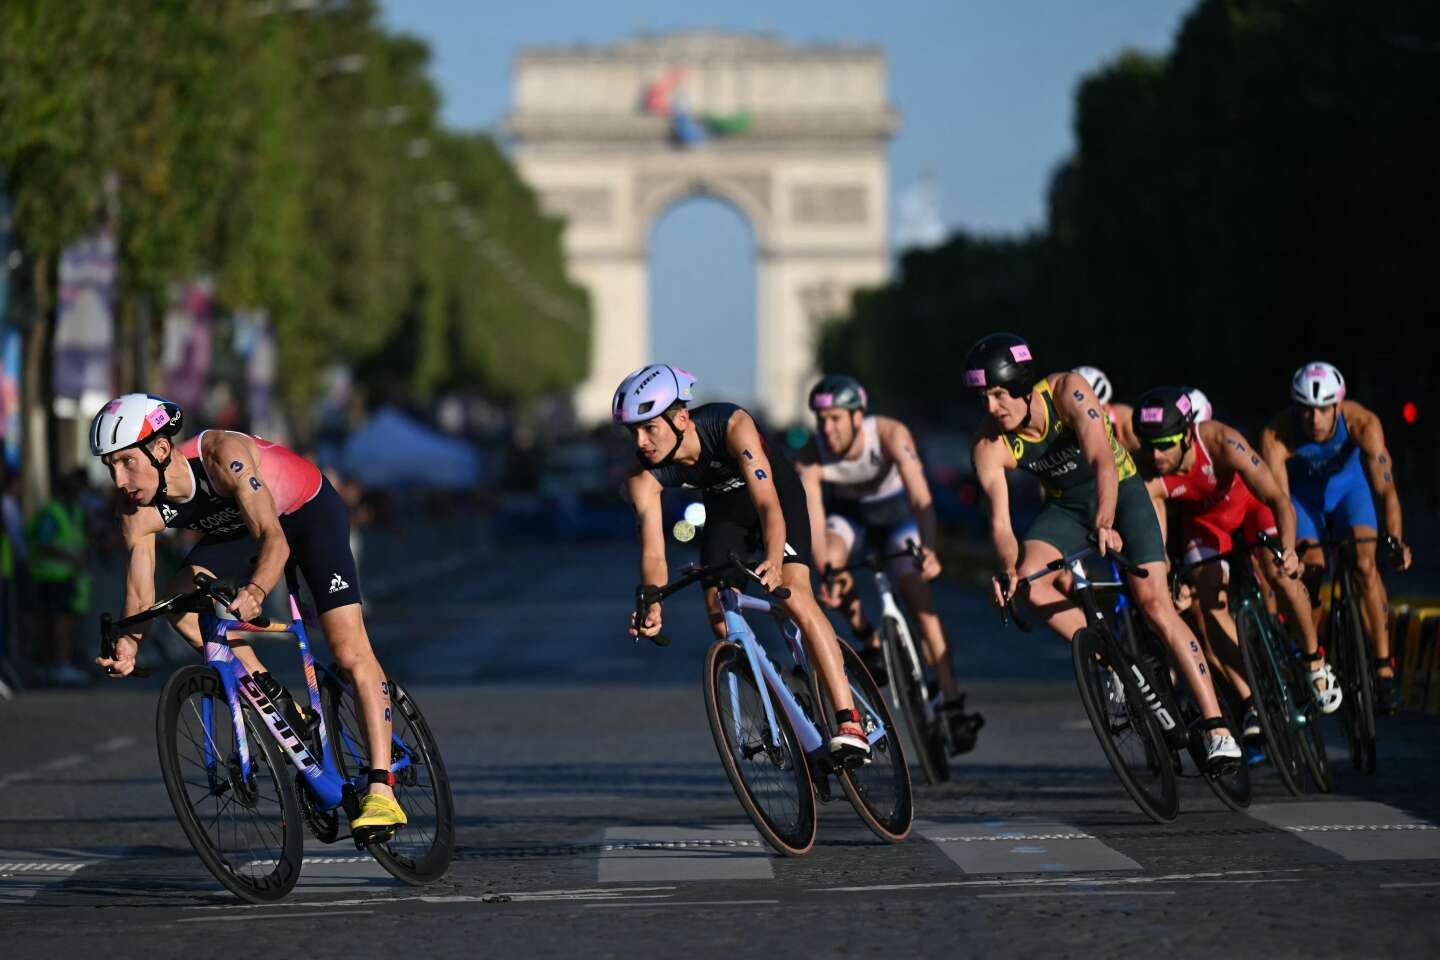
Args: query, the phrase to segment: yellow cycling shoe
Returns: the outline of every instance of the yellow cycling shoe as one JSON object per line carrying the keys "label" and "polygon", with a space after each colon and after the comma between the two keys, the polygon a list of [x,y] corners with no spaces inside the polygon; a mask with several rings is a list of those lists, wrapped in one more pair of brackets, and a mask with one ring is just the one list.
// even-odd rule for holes
{"label": "yellow cycling shoe", "polygon": [[406,815],[400,806],[393,798],[369,792],[361,801],[359,816],[351,821],[352,830],[395,831],[409,823]]}

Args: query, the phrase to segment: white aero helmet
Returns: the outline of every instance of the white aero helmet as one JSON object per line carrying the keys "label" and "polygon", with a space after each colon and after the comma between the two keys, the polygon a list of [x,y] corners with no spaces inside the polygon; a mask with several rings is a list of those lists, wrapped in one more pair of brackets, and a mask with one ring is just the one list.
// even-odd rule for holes
{"label": "white aero helmet", "polygon": [[1291,397],[1294,402],[1308,407],[1324,407],[1339,403],[1344,400],[1346,392],[1345,381],[1338,369],[1326,362],[1314,361],[1304,365],[1297,370],[1292,379],[1291,390]]}
{"label": "white aero helmet", "polygon": [[1072,372],[1076,373],[1086,380],[1100,403],[1107,404],[1113,395],[1113,388],[1106,374],[1097,367],[1085,365],[1074,368]]}
{"label": "white aero helmet", "polygon": [[1195,412],[1194,419],[1196,423],[1212,419],[1213,411],[1211,404],[1204,392],[1197,388],[1192,388],[1187,392],[1192,408]]}
{"label": "white aero helmet", "polygon": [[93,418],[89,431],[89,445],[92,456],[101,456],[141,444],[157,436],[172,438],[181,431],[183,420],[183,412],[178,404],[157,396],[134,392],[109,401]]}
{"label": "white aero helmet", "polygon": [[666,364],[650,364],[627,375],[616,390],[612,400],[612,418],[616,423],[631,424],[645,422],[663,414],[675,401],[689,402],[693,399],[692,389],[697,380],[695,376],[679,368]]}

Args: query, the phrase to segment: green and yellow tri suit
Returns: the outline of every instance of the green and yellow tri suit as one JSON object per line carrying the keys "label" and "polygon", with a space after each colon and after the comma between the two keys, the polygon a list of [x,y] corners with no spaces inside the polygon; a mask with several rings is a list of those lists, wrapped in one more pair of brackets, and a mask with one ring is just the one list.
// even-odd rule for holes
{"label": "green and yellow tri suit", "polygon": [[[1050,543],[1064,556],[1083,550],[1092,531],[1097,500],[1096,475],[1084,453],[1074,430],[1059,416],[1048,380],[1043,378],[1032,387],[1042,397],[1045,417],[1040,438],[1034,440],[1012,432],[1001,434],[1019,468],[1039,478],[1046,492],[1046,502],[1022,539]],[[1114,524],[1124,542],[1123,553],[1134,563],[1161,561],[1165,555],[1162,535],[1150,500],[1130,452],[1120,442],[1110,421],[1097,407],[1094,416],[1102,421],[1116,466],[1119,483]]]}

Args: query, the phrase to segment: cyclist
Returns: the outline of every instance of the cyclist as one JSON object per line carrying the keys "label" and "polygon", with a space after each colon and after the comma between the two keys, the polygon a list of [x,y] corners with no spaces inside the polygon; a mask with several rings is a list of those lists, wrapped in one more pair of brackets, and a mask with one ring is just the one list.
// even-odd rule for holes
{"label": "cyclist", "polygon": [[[1159,387],[1146,392],[1136,402],[1135,432],[1143,448],[1142,456],[1157,476],[1147,484],[1153,498],[1162,503],[1167,499],[1180,502],[1185,563],[1191,563],[1232,550],[1233,532],[1242,529],[1246,540],[1253,543],[1261,532],[1277,538],[1284,553],[1281,566],[1268,551],[1261,551],[1261,569],[1276,593],[1287,621],[1297,623],[1317,702],[1324,714],[1338,710],[1342,694],[1319,646],[1307,594],[1298,579],[1299,561],[1295,549],[1295,513],[1285,494],[1253,448],[1237,430],[1213,419],[1197,422],[1201,409],[1195,405],[1194,392],[1180,387]],[[1203,635],[1213,664],[1226,675],[1245,707],[1244,734],[1247,738],[1260,736],[1259,716],[1241,664],[1236,627],[1225,592],[1226,571],[1223,564],[1209,564],[1195,569]]]}
{"label": "cyclist", "polygon": [[[125,612],[130,617],[154,604],[156,537],[167,528],[196,530],[202,534],[170,587],[174,594],[187,588],[197,572],[225,578],[248,577],[228,610],[242,621],[259,617],[265,597],[281,580],[292,556],[312,590],[321,624],[338,664],[353,680],[370,749],[369,788],[351,828],[385,832],[404,826],[408,819],[394,798],[390,761],[391,724],[388,684],[371,648],[361,612],[358,574],[348,543],[349,525],[346,507],[316,466],[283,446],[235,431],[207,430],[177,445],[185,418],[179,405],[159,397],[136,393],[110,400],[95,416],[88,432],[91,454],[101,458],[121,494],[120,525],[128,553]],[[263,691],[292,717],[298,714],[288,693],[266,670],[247,644],[233,648]],[[96,658],[113,678],[131,675],[144,631],[118,638],[113,658]],[[196,613],[173,617],[174,627],[195,647],[203,646]]]}
{"label": "cyclist", "polygon": [[[788,616],[799,625],[808,654],[837,709],[837,729],[828,746],[831,757],[843,766],[865,761],[871,751],[846,680],[838,641],[811,591],[811,541],[805,491],[788,459],[771,457],[749,412],[731,403],[708,403],[689,409],[696,378],[684,370],[664,364],[651,364],[629,374],[614,392],[612,418],[626,427],[634,439],[637,459],[626,480],[626,493],[635,511],[641,542],[641,580],[648,585],[661,585],[668,581],[661,492],[665,487],[699,487],[707,515],[699,542],[702,565],[721,563],[731,554],[762,556],[754,571],[768,590],[787,587],[791,596],[782,602]],[[653,637],[661,631],[661,604],[650,608],[643,623],[630,622],[631,635]],[[725,623],[715,587],[706,589],[705,600],[715,634],[725,636]]]}
{"label": "cyclist", "polygon": [[[1394,467],[1378,415],[1346,396],[1345,382],[1339,370],[1325,362],[1310,362],[1297,369],[1291,381],[1291,409],[1277,415],[1262,434],[1262,454],[1294,505],[1306,584],[1313,598],[1317,596],[1325,558],[1319,545],[1324,531],[1360,539],[1377,537],[1378,524],[1373,495],[1383,502],[1385,539],[1397,557],[1399,569],[1408,569],[1412,560],[1410,548],[1404,544],[1401,506],[1394,480]],[[1352,547],[1361,591],[1360,604],[1366,633],[1375,655],[1377,712],[1393,713],[1398,705],[1388,626],[1388,598],[1376,566],[1376,541]]]}
{"label": "cyclist", "polygon": [[1084,378],[1101,406],[1102,410],[1111,420],[1117,437],[1125,447],[1133,452],[1139,449],[1131,427],[1131,417],[1132,409],[1130,405],[1113,401],[1113,387],[1107,375],[1097,366],[1083,365],[1075,368],[1072,372]]}
{"label": "cyclist", "polygon": [[[1003,605],[1016,578],[1039,572],[1051,561],[1081,551],[1093,534],[1100,554],[1121,549],[1150,575],[1130,580],[1131,591],[1142,612],[1172,652],[1202,711],[1208,767],[1215,774],[1234,768],[1243,754],[1225,723],[1197,639],[1177,613],[1166,587],[1164,546],[1155,513],[1130,453],[1122,446],[1084,378],[1070,371],[1038,376],[1030,346],[1016,334],[998,333],[982,338],[969,350],[964,365],[965,384],[982,398],[988,415],[973,444],[973,460],[980,484],[990,500],[992,538],[1002,569],[992,582],[993,601]],[[1017,468],[1038,476],[1046,490],[1046,502],[1019,543],[1010,524],[1006,471]],[[1031,603],[1055,631],[1068,640],[1087,625],[1082,613],[1058,590],[1054,574],[1036,579],[1030,592]]]}
{"label": "cyclist", "polygon": [[[906,605],[919,624],[925,658],[935,672],[955,754],[973,749],[982,718],[964,713],[964,696],[955,682],[944,630],[936,613],[928,583],[942,572],[935,550],[937,521],[929,488],[910,430],[896,419],[866,415],[867,393],[859,382],[846,374],[824,377],[809,393],[809,406],[816,418],[817,434],[797,453],[797,470],[807,495],[813,554],[825,568],[844,567],[867,540],[881,545],[891,554],[918,543],[922,556],[920,568],[907,556],[888,565]],[[821,587],[820,600],[828,606],[842,609],[862,648],[862,657],[879,683],[885,676],[881,640],[865,616],[853,578],[847,572]],[[822,489],[833,494],[828,515]]]}

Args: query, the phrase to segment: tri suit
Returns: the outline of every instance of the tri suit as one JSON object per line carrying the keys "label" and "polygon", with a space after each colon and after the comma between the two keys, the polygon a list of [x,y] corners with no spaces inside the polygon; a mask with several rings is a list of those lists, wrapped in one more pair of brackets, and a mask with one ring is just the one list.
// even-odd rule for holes
{"label": "tri suit", "polygon": [[[673,462],[646,469],[664,488],[689,487],[700,489],[707,517],[698,539],[702,566],[723,562],[732,551],[749,563],[764,560],[763,523],[752,501],[740,462],[728,451],[726,434],[731,417],[742,408],[735,404],[715,402],[701,405],[689,410],[691,423],[700,441],[701,452],[697,463],[686,465]],[[782,454],[771,451],[761,438],[761,444],[771,463],[770,478],[778,495],[786,530],[784,562],[813,566],[806,495],[792,464]]]}
{"label": "tri suit", "polygon": [[823,441],[816,441],[820,472],[826,495],[826,530],[842,541],[852,561],[858,549],[868,542],[890,553],[904,550],[910,541],[920,542],[919,531],[897,463],[885,452],[879,438],[877,418],[867,416],[862,421],[856,440],[860,445],[859,456],[852,458],[832,453]]}
{"label": "tri suit", "polygon": [[[348,507],[316,466],[282,445],[251,436],[259,453],[256,479],[270,489],[290,551],[287,569],[297,565],[309,586],[318,610],[323,612],[360,601],[358,570],[350,548]],[[203,536],[186,557],[185,564],[202,567],[222,578],[248,577],[258,559],[259,542],[251,536],[235,500],[218,494],[203,461],[203,446],[210,431],[205,431],[177,446],[193,478],[193,494],[184,501],[165,499],[154,504],[167,528],[197,530]],[[248,468],[238,460],[229,467],[239,474]]]}
{"label": "tri suit", "polygon": [[1184,562],[1189,563],[1230,551],[1233,545],[1233,532],[1243,529],[1246,541],[1254,543],[1259,532],[1276,535],[1277,527],[1273,512],[1251,492],[1238,471],[1233,471],[1229,482],[1222,488],[1217,478],[1214,462],[1201,438],[1198,423],[1189,427],[1189,439],[1195,453],[1194,464],[1188,472],[1161,477],[1166,497],[1180,503],[1183,526]]}
{"label": "tri suit", "polygon": [[[1377,515],[1370,487],[1361,462],[1361,450],[1348,429],[1343,413],[1337,410],[1336,427],[1331,439],[1318,443],[1307,443],[1297,446],[1286,464],[1291,498],[1296,514],[1296,541],[1320,542],[1330,522],[1344,531],[1359,527],[1378,528]],[[1294,429],[1299,436],[1298,421]]]}
{"label": "tri suit", "polygon": [[[1045,490],[1045,502],[1022,539],[1042,541],[1056,548],[1065,557],[1085,548],[1093,532],[1097,497],[1096,475],[1079,444],[1078,436],[1058,414],[1048,379],[1041,378],[1032,388],[1042,397],[1045,418],[1040,439],[1029,439],[1011,431],[1000,435],[1020,468],[1039,478]],[[1122,553],[1135,564],[1143,564],[1165,560],[1162,534],[1148,495],[1129,451],[1119,442],[1109,418],[1097,411],[1096,416],[1102,421],[1119,479],[1113,526],[1123,540]]]}

